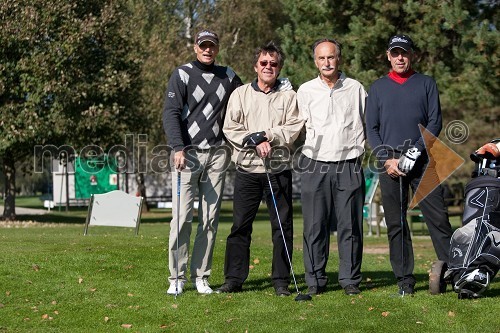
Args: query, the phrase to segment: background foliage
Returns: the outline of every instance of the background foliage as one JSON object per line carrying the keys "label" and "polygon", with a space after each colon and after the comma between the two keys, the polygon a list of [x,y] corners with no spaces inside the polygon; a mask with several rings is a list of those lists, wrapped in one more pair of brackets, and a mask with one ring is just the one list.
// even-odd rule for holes
{"label": "background foliage", "polygon": [[[498,2],[493,0],[466,1],[462,0],[400,0],[391,2],[372,0],[326,0],[311,2],[306,0],[252,1],[208,0],[102,0],[7,0],[0,3],[0,155],[4,168],[6,217],[12,216],[16,191],[15,170],[31,156],[34,145],[52,144],[56,145],[67,144],[79,149],[92,143],[104,148],[123,143],[125,134],[146,134],[151,147],[165,142],[161,119],[165,88],[171,72],[177,66],[194,59],[193,37],[200,28],[210,28],[218,32],[222,44],[218,62],[233,67],[246,83],[256,76],[252,67],[253,49],[271,39],[280,42],[288,57],[282,74],[291,80],[295,88],[317,75],[312,61],[311,46],[314,40],[321,37],[334,37],[343,44],[343,71],[363,83],[367,91],[373,81],[387,72],[389,67],[384,52],[388,38],[395,33],[409,33],[417,45],[418,59],[416,70],[435,77],[440,90],[445,126],[452,120],[463,120],[468,126],[468,138],[459,145],[453,144],[443,132],[441,139],[464,158],[477,146],[499,135],[498,129],[500,64],[499,59]],[[471,173],[468,165],[454,176],[463,179]]]}

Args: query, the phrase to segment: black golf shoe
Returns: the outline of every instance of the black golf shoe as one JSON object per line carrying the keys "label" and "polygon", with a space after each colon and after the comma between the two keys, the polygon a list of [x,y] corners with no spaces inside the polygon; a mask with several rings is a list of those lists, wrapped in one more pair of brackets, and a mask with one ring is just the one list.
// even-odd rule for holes
{"label": "black golf shoe", "polygon": [[353,284],[350,284],[344,287],[344,293],[347,295],[356,295],[361,293],[361,291],[358,286]]}
{"label": "black golf shoe", "polygon": [[288,287],[282,286],[275,288],[275,292],[277,296],[281,296],[283,297],[290,296],[291,294],[291,293],[288,289]]}
{"label": "black golf shoe", "polygon": [[316,295],[324,293],[326,289],[326,286],[309,286],[308,288],[308,292],[306,292],[310,295]]}
{"label": "black golf shoe", "polygon": [[242,290],[242,286],[237,284],[225,283],[214,292],[219,293],[234,293],[241,292]]}

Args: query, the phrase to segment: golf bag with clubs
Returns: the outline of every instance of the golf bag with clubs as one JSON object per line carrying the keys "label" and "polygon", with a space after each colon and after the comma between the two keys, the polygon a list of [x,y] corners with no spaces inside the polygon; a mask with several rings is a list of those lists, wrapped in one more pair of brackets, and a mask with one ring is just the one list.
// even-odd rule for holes
{"label": "golf bag with clubs", "polygon": [[500,161],[498,160],[472,154],[471,159],[477,164],[471,180],[465,187],[465,199],[462,226],[453,233],[450,244],[449,263],[443,265],[443,279],[452,283],[454,291],[458,293],[458,299],[464,299],[481,297],[500,268]]}

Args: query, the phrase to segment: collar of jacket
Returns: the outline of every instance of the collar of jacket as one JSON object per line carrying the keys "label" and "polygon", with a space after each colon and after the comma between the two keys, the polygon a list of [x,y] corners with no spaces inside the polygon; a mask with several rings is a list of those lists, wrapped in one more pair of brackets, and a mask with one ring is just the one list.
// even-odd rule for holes
{"label": "collar of jacket", "polygon": [[277,79],[274,85],[270,91],[266,93],[267,92],[262,91],[259,87],[257,81],[257,79],[254,79],[251,84],[252,87],[255,91],[264,93],[265,94],[266,94],[277,91],[280,84],[279,80]]}

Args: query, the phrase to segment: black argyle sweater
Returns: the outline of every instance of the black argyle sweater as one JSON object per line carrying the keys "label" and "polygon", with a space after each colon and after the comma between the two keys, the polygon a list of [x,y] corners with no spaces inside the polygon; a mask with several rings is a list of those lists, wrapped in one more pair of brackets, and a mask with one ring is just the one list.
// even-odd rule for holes
{"label": "black argyle sweater", "polygon": [[223,141],[222,126],[228,100],[230,95],[235,89],[243,84],[241,80],[231,68],[217,65],[205,65],[196,60],[196,61],[177,67],[172,74],[168,84],[163,111],[163,125],[168,141],[168,145],[176,151],[180,151],[187,147],[194,147],[204,149],[220,145]]}

